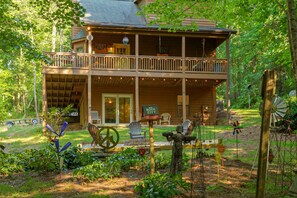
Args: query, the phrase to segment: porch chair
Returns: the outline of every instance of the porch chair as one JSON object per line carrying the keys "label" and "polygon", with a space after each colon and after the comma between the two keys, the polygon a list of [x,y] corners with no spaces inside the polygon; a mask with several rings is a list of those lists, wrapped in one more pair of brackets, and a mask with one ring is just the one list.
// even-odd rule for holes
{"label": "porch chair", "polygon": [[128,127],[129,127],[130,130],[129,135],[130,133],[130,138],[133,139],[145,139],[146,137],[146,130],[141,128],[141,123],[136,121],[132,122],[131,122]]}
{"label": "porch chair", "polygon": [[101,118],[98,114],[98,111],[91,111],[91,121],[92,123],[90,124],[94,124],[94,120],[96,124],[101,124]]}
{"label": "porch chair", "polygon": [[187,120],[184,121],[182,125],[183,129],[183,135],[187,136],[191,136],[191,134],[193,130],[192,122],[191,121],[187,119]]}
{"label": "porch chair", "polygon": [[169,126],[170,124],[171,114],[167,113],[163,113],[162,112],[161,117],[159,121],[159,124],[162,125],[162,123],[168,123]]}
{"label": "porch chair", "polygon": [[[88,126],[87,126],[89,134],[90,134],[93,140],[92,139],[91,145],[92,147],[92,145],[95,146],[100,143],[98,143],[97,135],[99,132],[99,128],[96,126],[90,123],[88,123]],[[99,140],[103,138],[102,137],[101,134]]]}

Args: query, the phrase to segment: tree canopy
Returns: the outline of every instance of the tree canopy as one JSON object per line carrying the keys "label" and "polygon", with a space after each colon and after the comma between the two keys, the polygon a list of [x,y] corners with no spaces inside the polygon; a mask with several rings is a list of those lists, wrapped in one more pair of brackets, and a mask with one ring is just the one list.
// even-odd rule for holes
{"label": "tree canopy", "polygon": [[[277,94],[281,96],[287,96],[292,89],[296,89],[297,69],[296,65],[297,55],[297,35],[294,23],[294,16],[296,19],[296,0],[264,0],[260,1],[254,0],[166,0],[157,0],[142,9],[144,14],[155,14],[156,18],[150,23],[161,24],[160,28],[169,28],[170,31],[195,29],[199,28],[195,23],[187,27],[182,26],[182,21],[186,18],[204,18],[215,20],[218,27],[227,28],[237,30],[237,34],[231,37],[230,57],[231,105],[238,107],[248,107],[248,94],[251,94],[251,105],[256,108],[260,100],[260,80],[265,69],[274,69],[278,72],[277,89]],[[79,25],[79,19],[84,13],[84,8],[71,0],[1,0],[0,5],[1,23],[0,34],[0,96],[0,120],[10,112],[22,115],[34,109],[33,97],[33,76],[36,70],[37,83],[36,85],[38,98],[41,98],[41,67],[39,61],[42,57],[42,51],[56,51],[59,47],[65,51],[71,48],[69,37],[71,24],[75,23]],[[224,84],[218,91],[218,98],[225,98]],[[221,46],[218,50],[219,54],[224,52],[225,47]],[[57,32],[60,32],[61,40],[54,40],[58,36]],[[52,44],[57,42],[57,46]],[[41,100],[37,103],[41,105]]]}
{"label": "tree canopy", "polygon": [[[161,24],[160,28],[169,28],[173,31],[180,29],[185,29],[185,27],[181,28],[183,20],[188,17],[197,18],[206,18],[216,21],[218,27],[233,29],[237,30],[237,34],[231,38],[231,45],[230,50],[231,58],[230,65],[231,103],[233,106],[242,107],[248,107],[248,95],[251,90],[252,105],[255,107],[260,103],[260,83],[263,72],[267,69],[272,69],[276,70],[278,75],[277,86],[277,94],[283,96],[287,96],[291,89],[296,89],[297,78],[294,78],[295,69],[294,68],[294,58],[292,57],[290,35],[297,35],[297,32],[288,32],[288,23],[289,9],[297,3],[292,0],[275,0],[271,1],[267,0],[258,1],[254,0],[210,0],[206,1],[202,0],[178,0],[174,1],[168,0],[158,0],[150,4],[141,11],[147,15],[155,14],[155,20],[150,21],[153,24]],[[196,24],[191,24],[187,29],[199,28]],[[220,89],[221,97],[224,97],[224,93]],[[295,14],[297,9],[293,9]],[[289,4],[290,1],[294,3]]]}

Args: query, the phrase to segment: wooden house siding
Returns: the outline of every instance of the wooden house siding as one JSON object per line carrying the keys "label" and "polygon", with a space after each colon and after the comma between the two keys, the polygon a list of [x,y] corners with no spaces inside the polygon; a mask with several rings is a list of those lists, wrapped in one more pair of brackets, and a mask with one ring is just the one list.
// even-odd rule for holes
{"label": "wooden house siding", "polygon": [[[172,116],[172,124],[180,124],[182,121],[182,115],[178,114],[177,97],[178,95],[182,95],[181,92],[181,86],[176,87],[172,88],[164,87],[155,87],[141,86],[140,84],[139,91],[139,103],[140,107],[143,105],[156,104],[159,108],[159,113],[170,113]],[[215,111],[215,89],[211,87],[206,88],[187,88],[187,94],[189,97],[189,113],[187,116],[188,119],[193,120],[194,113],[202,114],[201,110],[203,105],[209,107],[209,115],[210,119],[204,120],[207,125],[215,123],[216,112]],[[136,103],[135,94],[135,86],[134,84],[128,87],[127,86],[123,87],[120,84],[116,87],[109,87],[92,84],[92,103],[91,111],[98,111],[99,115],[102,116],[102,94],[133,94],[133,120],[137,120],[136,116],[135,101]],[[81,112],[86,112],[83,110],[87,107],[84,101],[86,101],[84,97],[81,102],[85,105],[82,105]],[[81,122],[86,123],[87,119],[87,114],[83,113]]]}
{"label": "wooden house siding", "polygon": [[[86,7],[88,14],[81,20],[86,23],[84,27],[72,27],[72,52],[45,53],[50,61],[45,62],[43,66],[43,73],[45,78],[43,82],[44,95],[43,102],[43,112],[47,113],[47,107],[64,107],[70,104],[79,109],[80,117],[80,124],[85,127],[87,122],[91,122],[91,111],[97,111],[101,117],[108,104],[107,94],[117,94],[116,103],[121,99],[134,102],[132,104],[124,102],[128,107],[117,114],[124,114],[124,119],[117,117],[115,122],[109,120],[114,119],[108,117],[108,121],[101,119],[106,124],[119,124],[126,123],[131,120],[138,120],[142,105],[149,104],[155,104],[159,106],[160,114],[167,112],[172,115],[172,124],[179,124],[186,119],[192,120],[195,113],[202,114],[202,110],[206,106],[210,117],[205,120],[205,124],[214,124],[216,115],[215,109],[216,101],[216,87],[228,80],[229,62],[229,36],[236,31],[215,27],[215,22],[204,19],[193,20],[199,24],[199,31],[185,31],[169,32],[165,29],[159,30],[157,26],[149,26],[143,16],[136,15],[140,5],[150,2],[154,0],[137,0],[138,5],[130,1],[107,1],[103,0],[89,1],[79,0]],[[216,48],[226,41],[226,58],[216,58]],[[123,37],[128,37],[128,44],[123,44]],[[193,19],[184,21],[185,25],[191,23]],[[131,106],[133,112],[126,117]],[[177,105],[178,95],[180,100],[182,104]],[[201,41],[205,41],[204,46]]]}

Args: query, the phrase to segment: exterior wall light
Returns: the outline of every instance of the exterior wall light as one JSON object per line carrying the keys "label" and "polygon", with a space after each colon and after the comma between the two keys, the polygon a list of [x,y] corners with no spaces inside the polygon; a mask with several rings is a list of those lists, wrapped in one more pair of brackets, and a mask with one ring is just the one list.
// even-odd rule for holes
{"label": "exterior wall light", "polygon": [[125,36],[122,41],[124,45],[127,45],[129,42],[129,38],[126,36]]}

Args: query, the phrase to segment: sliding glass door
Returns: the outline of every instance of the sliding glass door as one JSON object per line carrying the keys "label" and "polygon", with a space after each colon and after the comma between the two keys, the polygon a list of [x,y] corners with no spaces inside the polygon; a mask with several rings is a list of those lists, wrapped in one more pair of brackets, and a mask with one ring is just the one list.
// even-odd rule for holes
{"label": "sliding glass door", "polygon": [[133,111],[132,106],[132,94],[103,94],[103,105],[102,103],[103,109],[103,124],[123,124],[130,123],[132,120]]}

